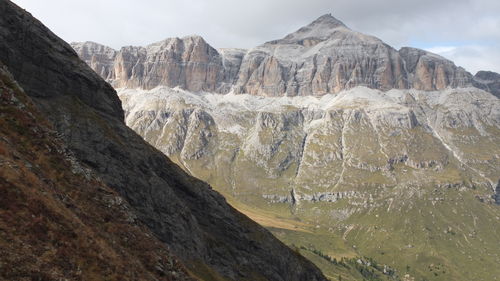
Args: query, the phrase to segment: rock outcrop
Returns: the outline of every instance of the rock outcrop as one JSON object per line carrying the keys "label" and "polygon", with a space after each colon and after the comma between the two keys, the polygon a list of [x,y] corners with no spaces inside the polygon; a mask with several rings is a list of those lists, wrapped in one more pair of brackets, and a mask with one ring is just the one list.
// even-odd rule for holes
{"label": "rock outcrop", "polygon": [[399,49],[400,56],[404,59],[407,76],[407,79],[410,83],[410,88],[429,91],[436,90],[442,90],[448,87],[455,88],[463,87],[471,85],[471,75],[462,68],[457,66],[452,62],[432,53],[423,50],[407,47]]}
{"label": "rock outcrop", "polygon": [[489,71],[478,71],[474,77],[473,84],[476,87],[482,89],[491,93],[497,97],[500,98],[500,74],[498,73],[493,72]]}
{"label": "rock outcrop", "polygon": [[[219,94],[196,95],[177,89],[159,88],[149,91],[119,90],[125,111],[127,124],[152,144],[189,171],[211,182],[221,190],[242,192],[241,200],[245,200],[245,193],[259,187],[259,194],[279,198],[288,195],[293,187],[298,198],[320,198],[317,194],[365,188],[378,185],[430,184],[434,181],[441,181],[452,169],[458,174],[471,174],[467,180],[492,187],[500,172],[500,146],[495,141],[500,130],[500,101],[489,93],[476,88],[450,89],[443,91],[391,90],[386,92],[360,87],[335,95],[325,95],[320,99],[312,97],[256,97],[251,95]],[[414,174],[395,172],[395,168],[419,171]],[[446,183],[463,181],[463,177],[447,178]],[[429,174],[425,179],[420,178],[422,174]],[[476,149],[479,142],[484,149]]]}
{"label": "rock outcrop", "polygon": [[[211,189],[209,185],[187,174],[125,125],[122,107],[114,89],[78,58],[75,51],[28,13],[9,1],[0,0],[0,60],[7,66],[14,77],[44,116],[49,120],[78,161],[91,170],[103,183],[112,188],[125,198],[132,208],[131,212],[186,265],[191,273],[203,280],[272,280],[285,281],[326,280],[319,270],[307,260],[281,243],[269,232],[229,206],[221,195]],[[188,67],[193,75],[198,75],[197,71],[209,69],[211,65],[204,54],[188,48],[181,42],[167,42],[166,45],[176,50],[182,50],[174,60],[188,61],[196,59],[206,63],[195,63]],[[130,48],[129,56],[142,56],[141,50]],[[151,65],[137,71],[163,71]],[[161,60],[169,65],[172,57],[167,53]],[[200,38],[189,41],[195,44],[202,44]],[[182,83],[189,80],[187,75],[179,78]],[[208,47],[201,50],[212,52]],[[209,79],[205,74],[200,75]],[[124,58],[123,62],[130,62]]]}
{"label": "rock outcrop", "polygon": [[125,87],[150,89],[160,85],[171,87],[178,87],[192,91],[227,92],[237,73],[243,52],[236,49],[229,49],[222,52],[227,57],[222,57],[219,52],[209,45],[199,36],[188,36],[181,38],[171,38],[143,47],[126,46],[117,51],[108,47],[91,42],[79,43],[72,43],[72,46],[83,60],[88,64],[102,77],[118,88]]}
{"label": "rock outcrop", "polygon": [[439,90],[449,87],[463,87],[470,84],[471,75],[444,58],[418,49],[404,48],[398,52],[377,38],[354,31],[330,15],[324,15],[305,27],[279,40],[269,42],[249,51],[242,63],[239,78],[235,88],[235,92],[271,96],[322,95],[328,93],[335,93],[358,86],[363,86],[381,90],[414,88],[425,90]]}
{"label": "rock outcrop", "polygon": [[114,49],[98,44],[94,42],[86,42],[82,43],[76,43],[72,44],[72,46],[82,59],[98,74],[102,77],[107,80],[114,79],[114,63],[117,53]]}

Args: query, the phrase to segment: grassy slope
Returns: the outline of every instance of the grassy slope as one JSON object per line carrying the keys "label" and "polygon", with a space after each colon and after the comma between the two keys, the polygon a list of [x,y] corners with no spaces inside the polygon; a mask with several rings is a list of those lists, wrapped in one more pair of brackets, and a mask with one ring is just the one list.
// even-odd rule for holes
{"label": "grassy slope", "polygon": [[[386,198],[386,201],[366,211],[355,213],[345,221],[330,220],[326,214],[336,207],[345,209],[346,203],[341,200],[334,203],[317,204],[313,207],[303,206],[289,212],[287,217],[285,209],[270,205],[267,211],[228,200],[238,209],[256,221],[267,227],[280,239],[289,245],[299,248],[303,246],[309,249],[316,249],[329,256],[337,259],[364,256],[372,258],[379,263],[387,265],[397,270],[397,274],[401,279],[407,274],[417,280],[495,280],[499,273],[500,254],[498,250],[498,241],[500,241],[500,211],[498,206],[481,202],[477,197],[482,191],[462,191],[455,189],[435,190],[424,197],[410,198],[400,202],[393,198]],[[332,265],[313,253],[301,250],[301,253],[317,264],[327,276],[335,278],[336,274],[344,274],[345,279],[359,277],[351,271],[346,272],[340,267]]]}
{"label": "grassy slope", "polygon": [[[359,269],[376,272],[372,280],[398,280],[397,276],[392,277],[385,275],[374,267],[358,264],[352,261],[359,259],[359,254],[351,247],[337,234],[324,232],[309,222],[305,222],[292,215],[288,216],[282,216],[287,211],[283,211],[289,206],[282,206],[283,209],[265,210],[249,206],[237,201],[229,195],[226,198],[230,204],[249,217],[260,224],[268,228],[275,236],[307,258],[317,265],[330,280],[338,280],[340,275],[340,280],[371,280],[360,273]],[[330,262],[334,258],[339,261],[343,258],[353,259],[343,265]],[[320,256],[322,254],[329,257]]]}

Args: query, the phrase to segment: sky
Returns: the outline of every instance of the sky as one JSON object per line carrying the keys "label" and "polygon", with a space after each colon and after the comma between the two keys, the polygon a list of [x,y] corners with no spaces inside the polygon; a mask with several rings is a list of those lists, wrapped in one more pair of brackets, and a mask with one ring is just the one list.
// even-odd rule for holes
{"label": "sky", "polygon": [[494,0],[296,0],[95,0],[14,0],[13,2],[29,11],[60,37],[68,42],[83,41],[93,41],[118,49],[123,46],[132,45],[142,46],[171,37],[181,37],[189,35],[201,35],[211,45],[216,48],[230,47],[241,48],[251,48],[270,40],[279,39],[305,25],[324,14],[330,13],[353,30],[376,36],[397,49],[404,46],[422,48],[446,57],[474,74],[479,70],[490,70],[500,73],[500,0]]}

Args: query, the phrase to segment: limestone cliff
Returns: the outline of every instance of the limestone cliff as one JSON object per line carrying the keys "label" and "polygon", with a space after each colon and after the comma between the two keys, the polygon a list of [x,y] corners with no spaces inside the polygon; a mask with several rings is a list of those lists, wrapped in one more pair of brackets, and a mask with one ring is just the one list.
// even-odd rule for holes
{"label": "limestone cliff", "polygon": [[329,93],[335,93],[358,86],[362,86],[382,90],[411,88],[428,91],[471,86],[491,90],[480,77],[476,79],[469,73],[443,57],[418,49],[406,47],[396,50],[377,38],[354,31],[330,15],[324,15],[306,26],[278,40],[271,41],[249,50],[231,49],[216,50],[198,36],[192,36],[181,38],[171,38],[143,47],[124,47],[117,51],[91,42],[71,44],[84,61],[116,88],[136,88],[151,89],[159,86],[178,87],[191,91],[200,91],[226,93],[232,90],[236,93],[244,93],[267,96],[301,96],[314,95],[319,96]]}
{"label": "limestone cliff", "polygon": [[110,82],[113,86],[118,88],[122,87],[150,89],[160,85],[172,87],[178,87],[192,91],[227,92],[239,68],[238,53],[227,51],[227,58],[223,58],[218,51],[209,45],[200,36],[189,36],[181,38],[171,38],[143,47],[126,46],[117,51],[107,47],[92,42],[78,43],[72,43],[72,47],[76,50],[81,58],[86,62],[102,77]]}
{"label": "limestone cliff", "polygon": [[335,93],[358,86],[363,86],[381,90],[414,88],[425,90],[439,90],[448,87],[463,87],[470,84],[471,75],[444,58],[417,49],[403,48],[399,52],[377,38],[354,31],[330,15],[324,15],[308,25],[282,39],[269,42],[249,51],[242,63],[238,80],[235,88],[235,92],[271,96],[322,95],[328,93]]}

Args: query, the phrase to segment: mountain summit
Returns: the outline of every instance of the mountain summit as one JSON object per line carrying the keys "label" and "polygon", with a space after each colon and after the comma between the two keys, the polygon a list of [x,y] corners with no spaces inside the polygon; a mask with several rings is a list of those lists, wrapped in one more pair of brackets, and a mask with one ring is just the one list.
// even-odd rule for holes
{"label": "mountain summit", "polygon": [[73,43],[73,47],[87,63],[116,88],[127,87],[149,89],[159,86],[178,87],[191,91],[200,91],[222,93],[230,92],[266,96],[319,96],[361,86],[382,90],[399,89],[413,89],[429,91],[472,86],[494,91],[495,88],[474,77],[462,68],[442,57],[423,50],[408,47],[397,50],[375,37],[351,30],[343,23],[330,14],[326,14],[283,38],[265,43],[250,50],[232,49],[217,50],[199,37],[172,38],[144,47],[124,47],[116,51],[103,46],[99,47],[89,43]]}
{"label": "mountain summit", "polygon": [[341,21],[336,18],[330,13],[329,13],[321,16],[314,21],[310,24],[308,26],[312,28],[316,26],[328,26],[331,28],[337,27],[340,26],[346,27],[346,25]]}
{"label": "mountain summit", "polygon": [[334,17],[330,14],[325,14],[314,21],[308,25],[301,28],[295,32],[288,35],[283,39],[289,42],[302,40],[310,38],[319,39],[325,40],[332,35],[332,33],[339,29],[347,29],[347,26],[342,22]]}

